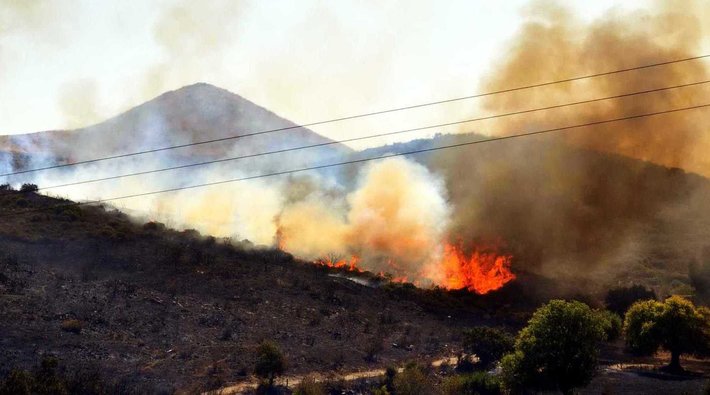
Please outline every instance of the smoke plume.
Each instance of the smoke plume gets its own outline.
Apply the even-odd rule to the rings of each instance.
[[[430,166],[444,173],[455,213],[452,227],[457,234],[501,236],[515,247],[518,268],[549,274],[610,279],[624,271],[656,271],[660,268],[683,271],[683,259],[702,246],[702,221],[709,223],[709,204],[696,196],[707,196],[707,182],[699,177],[687,175],[682,170],[659,167],[654,164],[710,175],[710,134],[707,128],[708,110],[701,109],[567,131],[558,134],[505,141],[471,149],[442,152],[429,160]],[[555,2],[534,2],[528,9],[528,20],[484,84],[486,90],[496,90],[698,55],[708,20],[701,19],[702,2],[664,2],[652,12],[621,13],[613,11],[598,20],[586,23]],[[494,114],[706,80],[708,76],[707,63],[698,60],[488,97],[483,106]],[[708,85],[691,87],[502,119],[484,124],[481,131],[501,135],[565,126],[707,103],[710,99]],[[657,245],[660,235],[671,242]]]

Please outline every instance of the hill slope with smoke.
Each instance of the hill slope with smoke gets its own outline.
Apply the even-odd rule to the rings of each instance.
[[[207,234],[248,239],[258,244],[277,246],[302,258],[390,273],[397,279],[484,293],[499,288],[523,271],[559,278],[582,277],[591,286],[636,279],[663,289],[688,286],[688,264],[698,257],[710,238],[710,189],[708,185],[710,138],[707,129],[708,113],[706,108],[578,128],[543,137],[501,141],[480,146],[438,151],[414,157],[401,157],[281,177],[270,177],[118,201],[119,207],[144,219],[156,219],[177,227],[193,227]],[[488,136],[502,136],[708,104],[706,58],[635,69],[641,65],[692,58],[702,52],[704,17],[702,2],[664,2],[655,7],[631,13],[613,10],[597,20],[586,21],[553,2],[540,1],[527,6],[526,22],[511,40],[492,73],[482,78],[482,91],[493,91],[621,69],[633,70],[481,97],[474,112],[477,117],[613,96],[655,90],[651,93],[490,119],[475,125]],[[4,138],[5,149],[34,155],[33,162],[56,163],[295,125],[229,92],[200,83],[171,92],[104,123],[73,132],[53,132]],[[164,173],[44,190],[76,200],[111,197],[202,184],[370,157],[417,148],[474,140],[482,136],[460,134],[355,152],[340,144]],[[306,129],[298,128],[278,133],[62,170],[22,177],[43,187],[72,181],[331,141]],[[694,84],[685,88],[657,90],[680,84]],[[17,169],[17,159],[5,165]]]
[[[305,259],[326,259],[330,265],[343,262],[376,272],[390,273],[398,279],[486,293],[513,279],[509,270],[541,274],[552,277],[585,277],[600,285],[643,278],[648,285],[668,288],[667,274],[673,273],[682,284],[688,284],[687,267],[710,237],[710,183],[701,176],[613,154],[598,152],[572,145],[564,135],[496,142],[476,147],[460,148],[336,168],[332,172],[304,173],[283,178],[268,178],[120,201],[117,205],[143,220],[154,219],[215,235],[250,239],[257,244],[278,246]],[[25,151],[47,157],[80,159],[95,151],[71,142],[79,136],[108,136],[103,149],[128,149],[130,140],[111,130],[127,130],[127,136],[145,136],[150,132],[181,131],[159,146],[213,138],[229,128],[227,118],[253,129],[294,125],[256,106],[239,107],[237,96],[207,85],[196,85],[168,93],[107,122],[76,132],[49,132],[30,135],[33,145],[23,145]],[[189,185],[304,166],[364,158],[483,139],[481,134],[444,135],[355,152],[336,143],[319,150],[305,150],[277,158],[269,157],[167,173],[73,186],[64,191],[71,198],[90,196],[104,198],[183,185]],[[232,141],[170,154],[59,171],[52,176],[40,173],[27,179],[42,186],[56,184],[58,180],[76,180],[195,161],[330,141],[308,130],[295,129],[282,133]],[[147,127],[149,118],[162,118],[168,129]],[[27,141],[28,135],[4,140],[8,142]],[[660,270],[664,276],[648,274]]]
[[[79,200],[100,199],[244,177],[310,165],[329,158],[341,157],[352,152],[349,148],[297,125],[231,92],[207,84],[199,83],[165,93],[114,118],[90,127],[68,131],[52,131],[0,137],[0,172],[7,173],[135,152],[284,128],[288,130],[153,153],[8,177],[3,181],[15,184],[30,182],[40,185],[45,193]],[[206,189],[192,190],[180,193],[117,202],[123,209],[140,216],[161,220],[179,227],[195,227],[210,234],[247,238],[262,244],[271,244],[275,233],[272,220],[281,204],[282,194],[280,182],[266,183],[256,180]],[[329,144],[311,149],[219,163],[108,181],[52,188],[56,185],[213,160],[217,160],[314,144]]]
[[[681,283],[671,285],[672,279],[688,285],[688,263],[700,259],[702,250],[710,241],[710,182],[707,178],[675,168],[670,168],[614,154],[602,153],[569,145],[565,136],[547,136],[495,142],[478,146],[441,151],[412,157],[443,179],[452,213],[449,233],[471,244],[480,239],[504,239],[515,258],[513,269],[534,272],[555,278],[581,277],[596,280],[589,283],[591,290],[616,282],[643,282],[665,291]],[[361,155],[372,156],[478,140],[482,137],[473,133],[441,136],[367,150]]]
[[[293,128],[283,132],[224,141],[214,144],[196,145],[160,154],[164,157],[187,158],[194,157],[211,158],[285,148],[299,145],[323,143],[332,141],[301,127],[229,91],[204,83],[198,83],[172,91],[167,92],[150,101],[133,108],[113,118],[95,125],[75,130],[51,131],[20,135],[0,136],[0,147],[3,151],[20,154],[28,154],[30,160],[17,159],[6,164],[15,171],[42,166],[41,158],[50,165],[89,160],[96,158],[177,145],[187,144],[281,128]],[[316,150],[316,155],[341,154],[351,151],[346,147],[339,144]],[[33,160],[32,155],[38,153],[51,154],[38,157]],[[296,161],[298,157],[291,154],[290,159]],[[148,160],[141,157],[134,157],[133,160]]]

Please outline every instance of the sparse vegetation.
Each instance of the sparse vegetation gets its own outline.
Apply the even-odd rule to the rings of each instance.
[[[686,354],[702,355],[708,353],[710,345],[710,310],[703,307],[696,307],[692,302],[679,296],[672,296],[663,302],[653,301],[644,301],[635,303],[625,315],[624,331],[628,347],[632,352],[643,355],[653,355],[660,347],[671,353],[671,360],[666,369],[675,373],[683,371],[680,361],[681,355]]]
[[[72,395],[77,394],[88,395],[111,394],[150,393],[170,394],[174,392],[172,389],[155,387],[143,385],[133,385],[121,380],[113,380],[103,377],[96,368],[79,368],[70,370],[60,366],[60,362],[57,358],[49,356],[42,359],[40,364],[30,371],[19,369],[12,369],[0,383],[0,395]]]
[[[445,379],[442,384],[442,392],[446,395],[497,395],[501,394],[501,388],[499,380],[495,377],[485,372],[475,372],[466,374],[450,376]]]
[[[60,326],[61,330],[68,332],[79,334],[81,332],[82,328],[82,324],[79,320],[75,319],[67,319],[63,321],[62,321]]]
[[[393,384],[394,394],[401,395],[424,395],[435,394],[436,392],[435,388],[426,371],[421,367],[414,363],[410,363],[405,367],[403,371],[394,377]]]
[[[323,383],[319,382],[312,376],[307,376],[297,385],[294,391],[294,395],[326,395],[327,393],[326,387]]]
[[[20,188],[20,192],[25,193],[34,193],[38,192],[39,188],[36,184],[28,183],[23,183]]]

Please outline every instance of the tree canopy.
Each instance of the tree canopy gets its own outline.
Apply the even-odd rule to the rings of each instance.
[[[526,388],[545,390],[550,389],[570,393],[574,388],[588,384],[596,370],[599,343],[606,338],[607,322],[597,313],[584,303],[573,301],[553,300],[536,311],[524,329],[517,336],[514,352],[505,356],[501,362],[503,369],[502,377],[506,387],[514,391]]]
[[[636,302],[625,315],[624,330],[628,349],[639,355],[653,355],[660,347],[671,353],[671,362],[666,369],[676,372],[683,371],[680,362],[680,355],[685,354],[702,355],[707,354],[710,343],[710,310],[703,307],[697,307],[690,301],[679,296],[672,296],[663,302],[653,301]]]

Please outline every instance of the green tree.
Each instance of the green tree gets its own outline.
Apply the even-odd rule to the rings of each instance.
[[[461,363],[461,361],[468,361],[468,355],[475,354],[479,361],[472,366],[477,369],[486,370],[492,367],[494,363],[500,360],[504,355],[512,350],[514,345],[514,338],[507,333],[499,329],[489,327],[482,326],[469,329],[464,331],[463,350],[465,354],[460,359],[459,366],[466,370],[466,363]]]
[[[653,301],[636,302],[626,313],[624,323],[624,331],[628,348],[634,353],[642,355],[653,355],[660,347],[671,353],[671,360],[666,369],[673,372],[682,372],[680,358],[682,354],[707,355],[710,339],[710,311],[702,307],[697,307],[690,301],[679,296],[672,296],[663,302]]]
[[[276,377],[284,373],[286,365],[284,357],[277,345],[273,342],[265,341],[258,346],[257,353],[257,360],[255,368],[255,372],[257,376],[268,381],[269,388],[271,388]]]
[[[502,378],[505,385],[509,390],[517,391],[525,388],[540,389],[557,389],[568,395],[574,388],[588,384],[596,371],[599,343],[606,338],[604,320],[586,304],[574,301],[553,300],[536,311],[524,329],[517,336],[514,352],[505,356],[501,362],[503,371]]]

